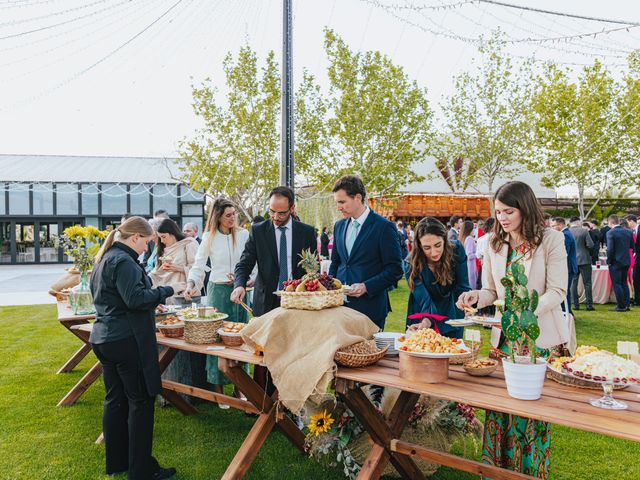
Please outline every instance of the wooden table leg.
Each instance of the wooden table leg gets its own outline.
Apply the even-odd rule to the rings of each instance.
[[[219,357],[219,368],[247,398],[260,412],[270,411],[276,402],[277,392],[275,393],[273,398],[267,395],[264,389],[257,384],[240,366],[237,362]],[[282,432],[301,452],[305,453],[305,437],[303,433],[288,416],[282,415],[276,421],[279,428]]]
[[[72,406],[78,399],[100,376],[103,370],[100,362],[97,362],[69,392],[65,396],[56,406]]]
[[[66,373],[71,372],[84,358],[88,353],[92,350],[90,345],[84,344],[57,372],[57,374]]]
[[[190,403],[179,394],[172,390],[167,389],[163,387],[161,395],[178,410],[185,415],[190,415],[198,413],[198,410]],[[159,355],[160,374],[163,373],[178,353],[178,349],[176,349],[164,346]]]
[[[360,388],[351,383],[336,379],[336,389],[343,398],[346,404],[351,410],[374,441],[374,447],[363,464],[363,468],[358,476],[359,479],[379,479],[389,460],[403,477],[411,479],[424,479],[424,476],[413,460],[407,456],[392,451],[390,447],[392,440],[400,437],[409,416],[419,397],[417,394],[402,391],[393,408],[387,423],[376,410],[371,402]]]

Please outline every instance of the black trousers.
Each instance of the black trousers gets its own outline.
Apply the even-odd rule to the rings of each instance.
[[[137,345],[133,336],[122,340],[100,344],[92,344],[93,349],[103,367],[103,375],[106,391],[103,419],[103,428],[106,451],[106,474],[127,471],[129,480],[149,480],[159,468],[158,462],[152,455],[152,442],[154,422],[154,403],[155,397],[148,394],[145,383]]]
[[[634,294],[634,305],[640,306],[640,257],[635,263],[632,271],[632,275]]]
[[[587,308],[593,308],[592,279],[592,268],[591,264],[578,266],[578,275],[573,276],[571,284],[571,296],[574,308],[579,308],[578,282],[581,275],[582,276],[586,299],[586,304]]]
[[[609,272],[617,303],[617,308],[623,310],[629,307],[630,303],[630,294],[627,280],[627,276],[629,268],[629,265],[609,265]]]

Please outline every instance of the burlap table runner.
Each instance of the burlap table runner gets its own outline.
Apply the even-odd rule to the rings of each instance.
[[[343,306],[317,311],[294,310],[279,308],[253,319],[242,331],[242,335],[248,347],[253,350],[258,345],[263,350],[265,363],[272,375],[274,384],[278,389],[280,401],[292,412],[299,413],[304,404],[312,395],[325,393],[333,375],[335,364],[333,359],[336,350],[370,338],[379,329],[368,317],[352,309]]]

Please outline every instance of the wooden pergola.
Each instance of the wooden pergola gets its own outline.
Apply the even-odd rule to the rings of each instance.
[[[429,216],[447,219],[454,215],[472,219],[485,219],[491,216],[490,199],[489,195],[475,194],[451,194],[409,193],[392,197],[377,197],[369,198],[369,206],[381,215],[392,220],[399,219],[421,218]]]

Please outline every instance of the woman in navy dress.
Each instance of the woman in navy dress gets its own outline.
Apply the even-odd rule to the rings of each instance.
[[[447,237],[447,229],[440,221],[432,217],[425,217],[416,225],[412,249],[406,275],[410,290],[407,316],[423,313],[445,316],[450,319],[463,318],[464,314],[455,304],[460,294],[470,290],[467,267],[467,258],[464,247],[457,240],[450,242]],[[463,328],[450,326],[442,321],[434,321],[428,318],[413,320],[407,318],[407,328],[437,328],[442,335],[454,338],[462,338]]]

